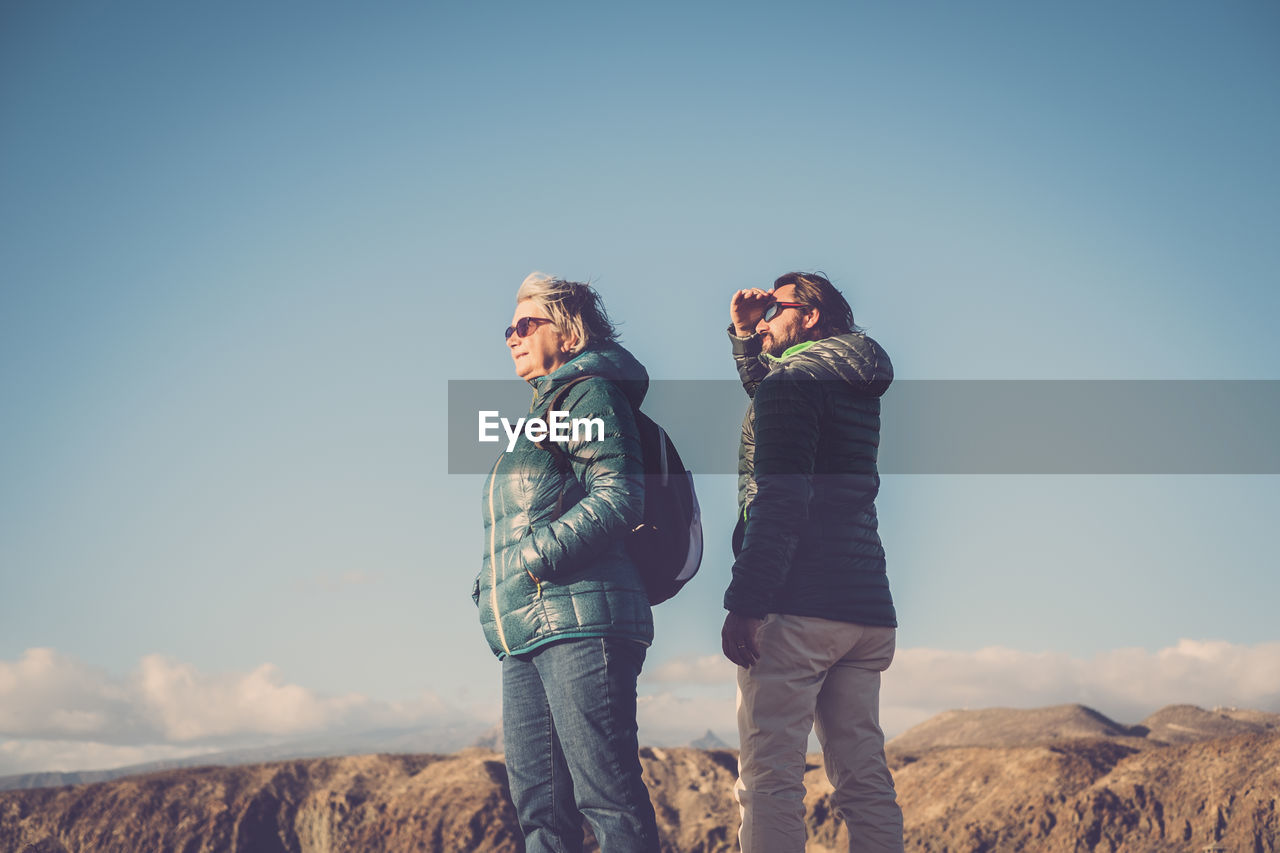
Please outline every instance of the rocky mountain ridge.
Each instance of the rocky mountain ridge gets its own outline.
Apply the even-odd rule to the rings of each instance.
[[[1223,850],[1275,853],[1280,832],[1280,715],[1258,712],[1204,711],[1185,705],[1163,710],[1136,727],[1124,727],[1081,705],[1031,711],[955,712],[935,718],[894,740],[889,753],[907,826],[907,850],[934,853],[1109,851],[1115,853]],[[333,851],[520,851],[501,755],[473,748],[450,756],[374,755],[275,762],[250,766],[175,770],[91,785],[0,793],[0,850],[26,853],[108,853],[143,850],[321,853]],[[736,849],[737,809],[731,798],[737,755],[730,750],[643,749],[642,757],[666,852],[719,853]],[[843,826],[833,812],[830,786],[815,755],[806,773],[809,853],[847,850]]]
[[[1280,733],[1280,713],[1230,708],[1207,710],[1191,705],[1167,706],[1136,725],[1124,725],[1083,704],[1069,704],[1035,709],[994,708],[975,710],[953,710],[941,713],[889,741],[888,751],[904,754],[951,747],[1007,747],[1030,746],[1074,739],[1105,739],[1140,749],[1148,747],[1192,742],[1236,735]]]

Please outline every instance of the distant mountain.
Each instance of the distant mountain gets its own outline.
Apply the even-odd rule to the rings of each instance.
[[[157,762],[110,770],[71,772],[44,772],[12,775],[0,777],[0,791],[87,784],[108,781],[126,776],[158,771],[165,768],[160,766],[161,762]]]
[[[731,746],[716,735],[712,730],[708,729],[705,734],[691,742],[690,746],[694,748],[706,750],[718,750],[731,749]]]
[[[500,723],[483,732],[473,743],[473,746],[500,753],[504,752],[505,748],[505,744],[502,725]]]
[[[1280,847],[1280,732],[1271,713],[1167,707],[1139,727],[1124,727],[1081,705],[1029,710],[943,714],[895,740],[890,759],[906,823],[908,850],[917,853],[1154,853],[1197,853],[1209,847],[1275,853]],[[453,755],[371,755],[276,762],[249,766],[173,770],[97,784],[0,793],[0,850],[29,853],[132,853],[137,850],[228,851],[320,853],[415,850],[515,852],[520,845],[500,754],[470,748]],[[641,756],[666,852],[723,853],[736,849],[737,808],[732,798],[737,756],[729,750],[643,748]],[[810,853],[834,853],[848,848],[818,756],[810,756],[805,803]],[[1195,727],[1198,740],[1175,744],[1153,737],[1167,726]],[[1218,737],[1205,716],[1262,728]]]
[[[1132,743],[1140,740],[1146,733],[1143,728],[1125,726],[1086,706],[1073,704],[1026,710],[999,708],[976,710],[953,710],[942,713],[892,739],[887,746],[891,751],[899,753],[918,753],[940,748],[969,747],[1014,747],[1038,745],[1066,739],[1103,738]]]
[[[58,773],[54,772],[23,774],[0,777],[0,791],[51,786],[89,784],[174,769],[213,766],[234,766],[289,759],[384,753],[450,753],[475,744],[488,729],[482,723],[423,729],[387,729],[344,735],[293,741],[273,745],[211,753],[109,769]]]
[[[1148,738],[1171,744],[1186,743],[1240,734],[1280,732],[1280,713],[1276,713],[1230,708],[1219,708],[1209,711],[1190,705],[1176,705],[1164,708],[1143,721],[1140,725],[1146,729]]]

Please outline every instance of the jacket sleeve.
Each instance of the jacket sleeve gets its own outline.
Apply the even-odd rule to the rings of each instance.
[[[642,522],[644,493],[642,456],[639,435],[631,405],[614,383],[602,378],[593,378],[573,387],[563,405],[571,418],[600,419],[604,425],[604,440],[590,440],[585,436],[559,445],[571,467],[573,478],[581,489],[570,483],[567,501],[573,494],[582,493],[558,518],[533,528],[518,550],[521,567],[538,580],[570,575],[584,568],[613,542]]]
[[[769,372],[768,366],[761,362],[762,341],[757,333],[743,338],[736,335],[734,327],[730,325],[727,330],[731,342],[734,361],[743,386],[749,397],[753,397],[759,384]]]
[[[755,479],[757,490],[749,509],[742,546],[732,570],[732,580],[724,597],[724,608],[742,615],[761,617],[772,611],[777,594],[786,580],[800,536],[808,520],[822,408],[822,383],[802,378],[789,371],[779,371],[760,384],[755,393]]]

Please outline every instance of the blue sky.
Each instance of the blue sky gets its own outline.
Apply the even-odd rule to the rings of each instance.
[[[1271,3],[1012,4],[590,4],[132,4],[16,2],[0,12],[0,707],[0,772],[117,763],[269,737],[496,714],[498,675],[467,596],[480,553],[479,477],[446,475],[444,398],[447,380],[509,378],[511,361],[499,340],[521,278],[534,269],[595,281],[633,350],[657,378],[731,378],[724,328],[729,294],[792,269],[825,269],[907,379],[1280,379],[1280,347],[1271,327],[1280,307],[1280,14]],[[1271,536],[1280,500],[1276,477],[1024,477],[886,477],[880,507],[905,652],[885,680],[886,727],[900,729],[948,706],[1083,701],[1133,721],[1167,701],[1280,707],[1280,655],[1272,605],[1280,596]],[[658,737],[661,718],[732,735],[732,687],[715,655],[734,498],[730,477],[699,480],[711,547],[696,583],[658,611],[641,721]],[[922,661],[947,659],[945,679]]]

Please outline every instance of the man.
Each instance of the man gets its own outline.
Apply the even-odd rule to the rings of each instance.
[[[738,666],[739,778],[735,791],[741,810],[740,846],[745,853],[801,853],[805,847],[803,774],[809,732],[815,723],[838,813],[848,826],[851,851],[903,851],[902,817],[886,760],[878,717],[880,674],[891,663],[895,646],[896,616],[889,589],[874,502],[878,489],[879,399],[892,381],[892,367],[884,350],[855,326],[849,304],[825,276],[789,273],[777,279],[772,290],[739,290],[732,299],[730,336],[739,373],[751,401],[744,421],[739,470],[740,521],[734,536],[736,561],[723,604],[728,612],[722,632],[723,653]]]

